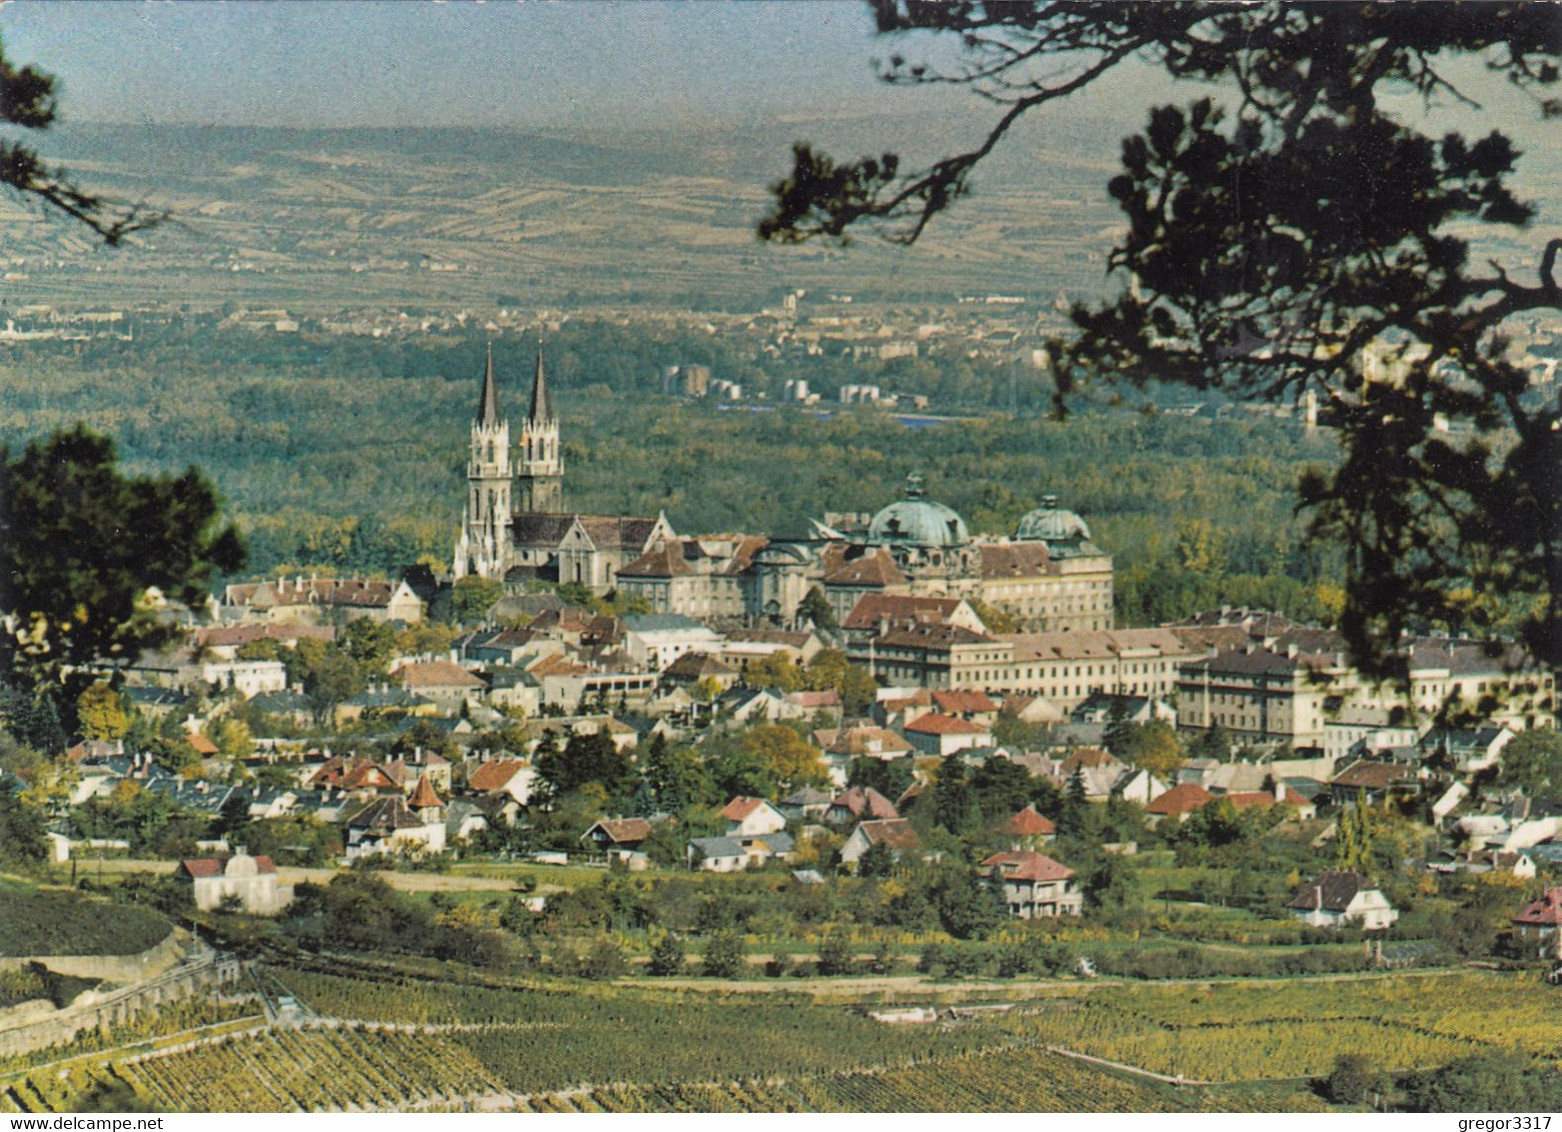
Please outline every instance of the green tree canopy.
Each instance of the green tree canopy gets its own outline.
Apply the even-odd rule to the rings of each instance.
[[[1024,116],[1087,87],[1111,86],[1145,63],[1201,86],[1191,105],[1150,107],[1145,128],[1121,143],[1121,170],[1107,186],[1128,221],[1107,262],[1124,287],[1114,299],[1072,310],[1078,334],[1052,349],[1059,409],[1078,380],[1094,373],[1277,400],[1314,394],[1341,431],[1345,457],[1333,472],[1308,474],[1299,486],[1314,536],[1337,541],[1345,550],[1347,583],[1341,625],[1359,664],[1376,674],[1404,676],[1401,630],[1426,623],[1487,633],[1515,627],[1545,661],[1562,659],[1562,403],[1528,393],[1528,374],[1507,349],[1515,325],[1562,309],[1556,263],[1562,239],[1525,239],[1535,208],[1514,193],[1515,144],[1498,129],[1474,139],[1443,127],[1434,103],[1459,97],[1456,56],[1474,57],[1514,86],[1538,117],[1556,117],[1562,26],[1550,4],[1439,5],[1295,2],[1147,4],[1020,0],[870,0],[880,34],[948,39],[956,62],[944,68],[891,55],[881,74],[894,85],[964,85],[996,105],[997,122],[969,149],[908,172],[893,153],[841,163],[801,143],[759,231],[767,240],[845,239],[854,226],[874,227],[894,241],[913,243],[935,216],[968,192],[973,172]],[[1502,240],[1508,263],[1472,254],[1475,238]]]
[[[179,476],[128,477],[119,473],[114,442],[81,426],[33,442],[17,457],[0,445],[0,608],[8,625],[0,644],[0,664],[39,682],[57,680],[66,670],[104,662],[127,663],[141,650],[173,640],[178,628],[158,619],[146,592],[151,588],[194,607],[203,606],[217,573],[237,570],[244,562],[244,547],[234,527],[219,524],[219,497],[202,473],[192,467]]]

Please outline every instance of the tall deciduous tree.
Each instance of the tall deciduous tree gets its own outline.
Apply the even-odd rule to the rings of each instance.
[[[81,426],[32,443],[16,458],[0,445],[0,610],[7,630],[0,638],[0,662],[37,683],[56,680],[68,670],[103,662],[124,663],[143,649],[172,640],[178,629],[158,618],[146,592],[151,588],[196,607],[204,603],[217,572],[238,570],[244,560],[244,546],[233,526],[220,526],[218,495],[195,467],[178,476],[128,477],[119,473],[114,442]]]
[[[1414,109],[1464,97],[1451,80],[1453,59],[1470,55],[1507,80],[1538,116],[1556,117],[1562,22],[1547,4],[1183,3],[1078,3],[1071,0],[870,0],[881,34],[929,33],[957,42],[959,63],[943,70],[893,55],[882,74],[891,84],[963,84],[998,106],[997,123],[969,149],[908,173],[894,154],[841,163],[802,144],[759,233],[768,240],[845,239],[854,226],[869,226],[905,244],[968,190],[972,173],[1022,117],[1087,87],[1113,84],[1144,62],[1216,91],[1187,105],[1151,107],[1146,128],[1122,142],[1122,170],[1107,186],[1129,222],[1108,260],[1125,285],[1117,299],[1073,309],[1076,339],[1054,350],[1059,406],[1078,378],[1092,372],[1267,398],[1317,397],[1343,431],[1344,458],[1333,472],[1308,475],[1299,486],[1314,532],[1345,547],[1348,584],[1340,623],[1360,664],[1376,674],[1403,676],[1407,662],[1394,646],[1402,630],[1428,624],[1485,632],[1515,629],[1545,661],[1562,661],[1562,403],[1534,393],[1508,342],[1516,321],[1562,310],[1556,267],[1562,239],[1523,240],[1535,209],[1513,192],[1516,147],[1500,130],[1469,139]],[[1491,234],[1517,250],[1506,264],[1471,254],[1473,236]]]

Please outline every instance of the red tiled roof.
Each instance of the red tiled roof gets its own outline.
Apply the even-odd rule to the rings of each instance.
[[[739,796],[732,799],[721,812],[720,816],[730,821],[742,822],[760,807],[766,804],[763,799]]]
[[[854,818],[861,818],[865,815],[871,819],[894,820],[900,816],[894,803],[875,789],[853,786],[831,801],[831,806],[845,808]]]
[[[391,673],[391,678],[408,688],[445,687],[480,688],[486,686],[483,680],[452,661],[442,660],[427,662],[412,662],[404,664]]]
[[[1031,851],[998,852],[980,863],[995,875],[1007,880],[1021,880],[1039,882],[1065,880],[1074,876],[1074,872],[1053,859],[1042,854]]]
[[[181,868],[191,879],[219,876],[224,874],[233,857],[216,858],[186,859],[181,861]],[[258,855],[253,857],[258,874],[276,874],[277,868],[270,856]]]
[[[204,734],[200,732],[193,732],[188,737],[188,742],[198,755],[211,756],[219,754],[220,750],[214,742]]]
[[[999,711],[999,705],[981,691],[949,689],[931,691],[931,698],[941,711],[956,715],[968,713],[972,714],[995,713]]]
[[[1149,803],[1146,808],[1147,813],[1166,815],[1177,815],[1191,813],[1201,808],[1216,797],[1198,783],[1183,783],[1173,787]]]
[[[896,622],[921,621],[944,624],[960,603],[961,599],[878,594],[865,594],[856,603],[841,626],[844,630],[868,630],[877,628],[881,620]]]
[[[903,584],[907,581],[906,575],[897,567],[889,554],[882,549],[854,561],[845,563],[825,575],[822,580],[826,586],[849,586],[880,587]]]
[[[426,775],[419,778],[416,788],[408,801],[409,808],[418,809],[439,806],[443,804]]]
[[[504,788],[516,774],[525,768],[527,764],[521,760],[496,760],[480,764],[470,775],[468,785],[472,790],[485,792]]]
[[[644,842],[652,833],[651,823],[645,818],[636,817],[624,819],[602,819],[592,828],[600,828],[607,833],[609,840],[617,844]]]
[[[920,838],[909,820],[903,819],[862,821],[857,828],[862,832],[871,845],[883,844],[894,850],[913,850],[920,847]]]
[[[1002,828],[1002,832],[1011,836],[1049,836],[1055,834],[1056,830],[1054,823],[1036,811],[1033,806],[1028,805],[1009,819]]]
[[[953,735],[986,734],[988,729],[978,724],[957,717],[933,713],[928,713],[903,726],[905,731],[931,735]]]
[[[1562,927],[1562,886],[1548,888],[1540,898],[1532,903],[1511,920],[1516,925]]]

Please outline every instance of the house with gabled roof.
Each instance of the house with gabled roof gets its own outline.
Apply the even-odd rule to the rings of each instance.
[[[1074,872],[1048,856],[1031,850],[1019,850],[993,854],[981,863],[981,868],[992,883],[1000,888],[1009,916],[1021,919],[1032,919],[1080,915],[1084,898],[1076,885]]]
[[[347,814],[344,820],[346,855],[349,861],[406,850],[440,853],[446,846],[446,832],[443,813],[438,807],[416,813],[400,794],[375,798]]]
[[[917,832],[908,819],[865,820],[859,823],[840,850],[840,859],[845,864],[856,866],[870,848],[876,845],[886,845],[897,861],[907,854],[915,854],[921,851],[921,841]]]
[[[487,682],[479,676],[448,660],[405,662],[390,673],[390,680],[409,692],[432,701],[446,712],[456,712],[466,701],[480,698],[487,690]]]
[[[479,763],[469,768],[467,783],[469,792],[476,794],[505,794],[523,806],[528,804],[537,776],[530,762],[524,759],[497,759]]]
[[[822,816],[829,825],[843,827],[865,820],[889,820],[898,819],[900,815],[894,803],[872,787],[853,786],[833,798]]]
[[[1399,915],[1380,890],[1372,887],[1366,877],[1352,871],[1325,871],[1316,880],[1302,884],[1288,905],[1294,917],[1311,926],[1336,927],[1356,926],[1366,930],[1382,930],[1392,925]]]
[[[741,841],[785,830],[786,817],[767,801],[759,798],[739,796],[731,799],[719,814],[727,823],[725,836]]]
[[[1147,816],[1153,821],[1168,820],[1179,822],[1201,809],[1217,797],[1197,783],[1179,783],[1152,799],[1145,807]]]
[[[1539,898],[1524,908],[1512,921],[1527,946],[1534,948],[1534,953],[1544,956],[1549,955],[1562,961],[1562,886],[1554,886],[1546,889]]]
[[[691,838],[686,848],[686,857],[690,869],[719,872],[743,871],[751,860],[747,849],[737,840],[726,837]]]
[[[582,834],[580,840],[591,843],[600,853],[630,853],[638,851],[653,832],[652,822],[643,817],[600,819]]]
[[[982,724],[957,717],[934,712],[917,717],[903,726],[902,734],[921,754],[946,757],[962,751],[991,747],[995,744],[990,730]]]

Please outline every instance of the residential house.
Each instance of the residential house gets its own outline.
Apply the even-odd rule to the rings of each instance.
[[[450,660],[412,662],[402,664],[390,673],[390,679],[408,692],[432,701],[444,712],[455,715],[467,701],[479,699],[487,691],[487,684],[482,678],[451,661]]]
[[[1000,886],[1009,915],[1022,919],[1080,915],[1083,898],[1074,881],[1075,873],[1053,859],[1035,851],[1021,850],[994,854],[983,861],[980,865],[993,884]]]
[[[301,576],[226,586],[219,614],[226,621],[313,624],[331,615],[370,619],[380,623],[416,623],[422,620],[422,604],[407,583],[356,579],[324,579]]]
[[[739,841],[726,837],[705,837],[692,839],[687,843],[686,856],[690,868],[718,872],[728,872],[745,870],[751,860],[748,851]]]
[[[822,815],[826,823],[843,828],[854,823],[866,820],[893,820],[901,817],[894,803],[875,789],[854,786],[833,798]]]
[[[746,844],[748,840],[784,830],[786,826],[786,817],[768,802],[763,799],[739,796],[732,799],[719,814],[727,823],[725,836]]]
[[[1011,850],[1016,852],[1037,850],[1041,846],[1051,844],[1056,838],[1056,828],[1053,822],[1036,811],[1033,805],[1028,805],[1003,823],[998,832],[1009,839]]]
[[[467,782],[469,791],[476,794],[504,794],[522,806],[527,805],[536,782],[536,773],[529,761],[522,759],[498,759],[479,763],[469,768]]]
[[[588,842],[599,852],[620,855],[637,852],[654,831],[651,822],[642,817],[602,819],[593,824],[579,839]]]
[[[1546,889],[1540,898],[1531,903],[1511,920],[1527,947],[1533,948],[1533,953],[1562,960],[1562,886],[1554,886]]]
[[[1151,800],[1145,807],[1148,818],[1153,822],[1164,820],[1180,822],[1215,799],[1215,795],[1196,783],[1179,783]]]
[[[930,713],[919,717],[906,724],[902,730],[905,737],[920,753],[945,757],[961,751],[994,746],[994,741],[990,731],[981,724],[964,719],[939,713]]]
[[[812,787],[803,787],[782,799],[777,808],[789,822],[795,821],[801,823],[823,820],[832,802],[832,796],[828,793]]]
[[[400,794],[374,798],[350,813],[343,822],[345,829],[346,855],[349,861],[369,856],[382,855],[404,850],[438,852],[445,848],[446,829],[442,812],[436,806],[424,816],[415,813]]]
[[[1357,926],[1365,930],[1380,930],[1388,928],[1398,919],[1398,913],[1378,889],[1372,887],[1363,875],[1348,871],[1329,871],[1300,887],[1288,906],[1295,917],[1310,926],[1329,927]]]
[[[1472,774],[1498,765],[1502,749],[1516,736],[1507,726],[1468,728],[1433,727],[1416,745],[1424,761],[1430,764],[1442,766],[1461,774]]]
[[[920,838],[909,820],[905,819],[884,820],[872,820],[860,822],[847,839],[840,852],[840,859],[845,864],[856,866],[867,851],[875,845],[886,845],[897,861],[905,855],[918,852],[921,848]]]

